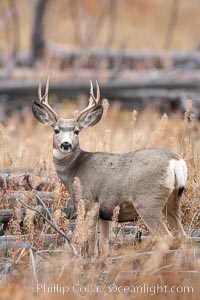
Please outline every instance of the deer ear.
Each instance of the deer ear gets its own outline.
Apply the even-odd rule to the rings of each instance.
[[[84,128],[88,128],[86,127],[92,126],[96,124],[101,120],[103,113],[103,106],[101,105],[99,105],[97,106],[86,114],[79,122],[79,127]]]
[[[35,119],[43,124],[51,126],[54,126],[56,122],[56,121],[53,115],[44,107],[39,103],[35,101],[33,101],[32,104],[32,111],[35,118]]]

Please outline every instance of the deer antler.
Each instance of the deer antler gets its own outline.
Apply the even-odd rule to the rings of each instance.
[[[97,95],[95,99],[95,97],[94,94],[92,81],[90,79],[90,90],[89,95],[90,95],[89,99],[89,103],[87,107],[80,112],[76,118],[76,122],[78,123],[79,122],[81,117],[91,110],[96,106],[97,106],[100,99],[100,90],[99,85],[97,81],[96,82]]]
[[[49,85],[49,81],[52,73],[49,73],[49,74],[47,78],[45,93],[42,97],[42,93],[41,91],[42,87],[42,78],[40,78],[38,88],[38,93],[39,99],[41,104],[52,113],[55,118],[56,122],[58,119],[58,115],[52,108],[49,104],[48,101]]]

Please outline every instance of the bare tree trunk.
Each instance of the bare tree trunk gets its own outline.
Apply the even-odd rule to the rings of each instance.
[[[38,0],[35,9],[35,14],[33,23],[33,27],[31,39],[32,48],[31,51],[30,64],[33,65],[39,57],[41,57],[43,53],[44,47],[43,27],[43,19],[47,2],[47,0]]]
[[[167,28],[166,37],[165,35],[164,46],[163,44],[164,49],[169,49],[171,45],[174,34],[176,27],[178,19],[179,12],[180,10],[181,0],[173,0],[173,2],[170,17]]]

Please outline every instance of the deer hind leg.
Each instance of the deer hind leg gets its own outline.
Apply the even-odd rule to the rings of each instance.
[[[159,197],[156,197],[152,198],[148,198],[148,202],[152,204],[151,206],[149,203],[149,207],[141,205],[141,203],[147,203],[147,200],[142,199],[138,201],[139,205],[134,204],[134,208],[135,207],[137,212],[153,236],[170,238],[173,236],[172,235],[168,228],[166,223],[162,212],[162,206],[159,204],[162,204],[164,200]]]
[[[110,222],[102,219],[99,219],[100,239],[99,237],[99,253],[102,253],[107,256],[109,252],[110,233]]]
[[[170,196],[163,210],[163,212],[167,219],[167,221],[171,230],[174,234],[179,236],[181,238],[186,238],[187,236],[182,225],[180,217],[180,207],[181,191],[176,189],[175,189]]]

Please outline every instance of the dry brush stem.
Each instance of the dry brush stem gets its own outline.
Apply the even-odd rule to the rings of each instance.
[[[34,241],[35,231],[34,219],[36,214],[36,212],[31,210],[27,210],[26,213],[23,224],[25,229],[28,231],[30,242],[31,244]]]
[[[89,201],[80,199],[78,203],[77,210],[76,228],[75,228],[73,236],[73,241],[77,246],[79,250],[82,255],[86,255],[85,251],[90,256],[93,254],[97,237],[97,231],[99,212],[99,203],[95,202],[96,203],[92,203]]]
[[[117,238],[118,230],[118,218],[120,210],[120,207],[118,206],[117,205],[113,211],[112,221],[113,223],[113,231],[115,235],[115,238]]]
[[[13,214],[13,215],[9,222],[9,225],[7,231],[9,231],[10,234],[15,234],[13,235],[21,236],[21,231],[20,224],[22,221],[22,215],[21,206],[19,203],[14,207]]]
[[[162,265],[164,254],[169,250],[168,245],[165,240],[161,239],[160,241],[157,241],[156,246],[157,247],[156,251],[156,255],[151,255],[145,262],[141,271],[143,271],[148,274],[152,272],[154,270],[160,267],[160,265]]]
[[[107,116],[109,108],[109,101],[107,99],[103,99],[102,102],[103,107],[104,111],[103,114],[103,118],[105,118]]]
[[[112,131],[110,129],[106,129],[104,133],[104,136],[103,149],[104,152],[110,152],[111,147],[110,144],[111,146],[111,141]]]
[[[73,188],[75,195],[76,202],[79,203],[79,202],[82,198],[82,188],[81,183],[78,177],[75,177],[74,180],[73,184]]]
[[[23,166],[23,163],[25,159],[28,152],[28,148],[30,147],[30,140],[27,138],[25,141],[25,142],[19,154],[18,153],[17,161],[17,165],[19,168],[22,164]]]
[[[135,138],[135,129],[137,118],[137,114],[139,113],[135,110],[134,109],[132,113],[131,124],[131,151],[132,151],[136,150],[136,146],[134,145],[137,145]]]
[[[81,199],[78,201],[77,212],[76,227],[74,231],[73,238],[73,242],[78,246],[79,250],[80,251],[83,246],[83,244],[86,239],[86,234],[84,229],[85,215],[86,212],[85,205],[84,201]]]
[[[70,199],[69,193],[68,192],[66,188],[63,183],[62,183],[58,181],[55,184],[54,190],[52,191],[52,195],[55,200],[55,202],[57,205],[62,207],[67,205]]]
[[[56,225],[57,223],[58,228],[64,232],[67,232],[68,230],[69,225],[69,221],[66,217],[65,213],[60,209],[56,209],[58,210],[55,210],[54,214],[53,214]]]
[[[1,154],[0,157],[2,158],[0,162],[0,165],[4,167],[10,167],[13,163],[12,159],[8,150],[9,149],[9,145],[8,138],[6,136],[5,129],[1,123],[0,125],[0,150],[1,148],[0,153]]]
[[[88,249],[88,255],[90,256],[95,253],[93,252],[98,250],[94,248],[96,244],[98,237],[98,224],[99,212],[99,208],[100,206],[98,202],[95,202],[87,213],[85,221],[85,230],[87,233]]]
[[[80,181],[78,178],[75,178],[73,185],[73,186],[75,193],[77,207],[77,211],[76,226],[73,236],[73,241],[77,246],[79,250],[79,252],[83,254],[84,255],[88,254],[90,256],[92,255],[94,251],[94,247],[96,236],[97,228],[99,213],[99,203],[95,202],[96,203],[91,203],[90,201],[84,200],[82,198],[82,189]]]
[[[148,147],[155,147],[156,144],[159,139],[162,139],[165,130],[168,122],[168,118],[166,114],[164,114],[159,122],[157,129],[152,133],[151,139],[147,146]]]
[[[94,252],[95,248],[95,242],[97,238],[97,230],[99,214],[99,203],[96,202],[94,203],[85,199],[83,201],[82,196],[82,189],[80,181],[78,178],[75,178],[73,185],[74,190],[76,199],[77,211],[76,225],[73,236],[73,241],[77,246],[79,250],[79,251],[83,256],[87,255],[91,256]]]
[[[182,133],[180,145],[180,151],[181,155],[185,160],[187,164],[189,172],[188,175],[187,189],[186,190],[187,199],[194,200],[199,197],[199,179],[200,181],[199,172],[199,148],[200,150],[199,143],[199,122],[195,120],[194,116],[192,112],[192,106],[193,104],[191,100],[187,100],[187,109],[184,116]]]
[[[49,210],[42,199],[40,197],[37,192],[34,192],[36,196],[36,197],[41,205],[42,205],[45,210],[46,210],[47,214],[49,217],[51,221],[55,227],[57,226]]]
[[[185,157],[186,161],[189,162],[191,154],[191,132],[194,126],[194,118],[191,112],[192,108],[192,101],[190,100],[187,101],[187,106],[186,111],[184,117],[184,124],[181,142],[181,147],[180,151],[182,156]]]
[[[33,251],[30,247],[29,249],[29,254],[30,262],[34,277],[35,282],[38,283],[37,271],[36,270],[36,265],[34,256]]]

